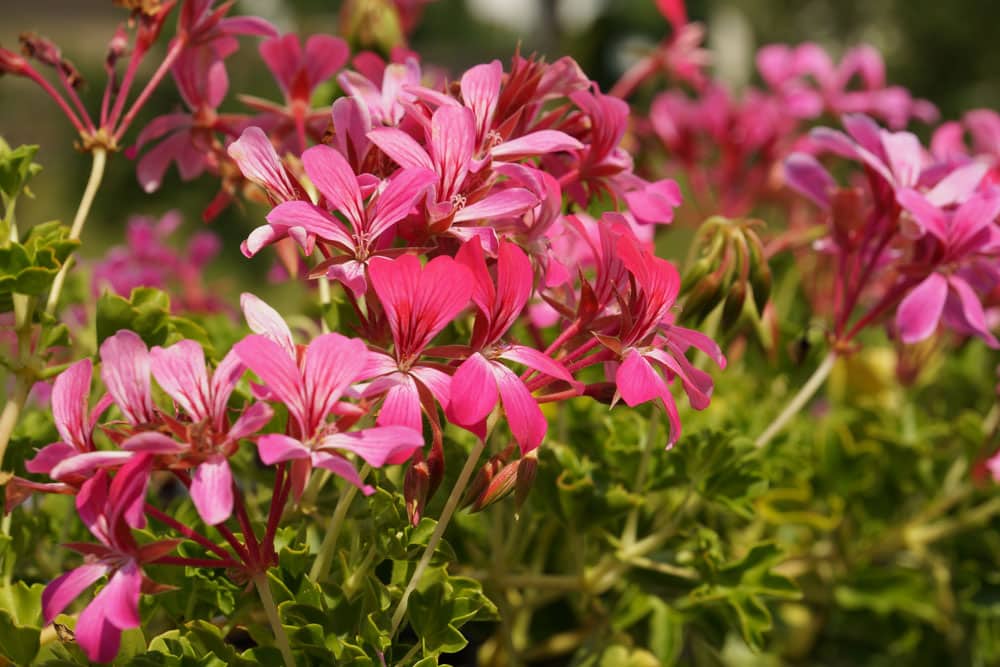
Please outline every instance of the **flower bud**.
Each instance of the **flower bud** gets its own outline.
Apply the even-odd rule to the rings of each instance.
[[[738,325],[742,318],[747,295],[747,284],[744,282],[736,282],[731,288],[724,302],[720,325],[722,332],[729,331]]]
[[[517,477],[517,473],[520,461],[516,461],[505,465],[495,474],[482,492],[475,499],[471,507],[471,511],[476,512],[481,511],[509,495],[514,490]]]
[[[0,47],[0,75],[7,73],[14,74],[23,74],[24,70],[27,65],[27,61],[20,55],[12,51]]]
[[[420,453],[420,460],[412,463],[409,467],[404,477],[403,492],[407,513],[412,525],[416,525],[420,520],[428,499],[430,484],[430,471],[427,462]]]
[[[515,486],[515,509],[519,511],[526,499],[533,485],[537,472],[538,462],[536,449],[524,456],[520,461],[518,465],[517,476]]]
[[[360,50],[364,48],[373,48],[387,53],[394,47],[406,44],[398,12],[394,4],[389,0],[346,0],[342,6],[340,16],[341,35],[352,45]]]
[[[28,57],[33,57],[42,63],[53,67],[62,73],[69,85],[77,89],[82,83],[82,77],[74,65],[69,61],[62,57],[61,51],[57,45],[49,39],[35,33],[26,32],[19,36],[23,54]]]
[[[475,504],[486,491],[497,475],[506,464],[515,450],[515,445],[510,445],[499,454],[492,457],[483,465],[467,489],[461,506],[466,507]]]

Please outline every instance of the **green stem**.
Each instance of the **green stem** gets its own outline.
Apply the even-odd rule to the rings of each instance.
[[[254,574],[253,580],[273,631],[276,643],[282,655],[286,667],[296,667],[287,636],[282,625],[269,585],[267,571]]]
[[[95,148],[92,152],[92,166],[89,178],[72,224],[69,236],[70,240],[79,240],[83,227],[103,178],[107,159],[107,151],[102,148]],[[54,314],[65,279],[72,264],[72,255],[65,261],[54,281],[51,289],[46,307],[46,313],[50,315]]]
[[[435,550],[444,534],[446,528],[460,501],[477,463],[485,448],[485,438],[477,441],[469,455],[449,496],[422,556],[416,567],[410,580],[393,615],[392,620],[390,635],[394,636],[400,625],[406,613],[409,598],[429,564]]]
[[[804,385],[783,410],[761,434],[754,442],[755,447],[761,448],[768,444],[806,404],[814,395],[826,380],[832,370],[838,354],[831,350]]]
[[[7,447],[31,388],[31,384],[25,380],[22,376],[18,376],[12,393],[0,414],[0,469],[2,469],[3,459]]]
[[[317,583],[328,571],[333,558],[334,550],[348,510],[358,490],[354,485],[348,485],[341,495],[327,526],[325,535],[316,558],[310,571],[309,579]],[[358,474],[363,481],[367,475],[369,468],[366,464]]]

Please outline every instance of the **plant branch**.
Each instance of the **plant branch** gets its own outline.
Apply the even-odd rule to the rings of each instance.
[[[823,384],[831,372],[838,355],[835,351],[831,350],[800,390],[773,421],[768,426],[754,442],[755,447],[761,448],[768,444],[809,401]]]

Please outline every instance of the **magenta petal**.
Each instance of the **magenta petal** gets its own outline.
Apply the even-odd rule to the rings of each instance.
[[[108,584],[95,598],[92,604],[100,603],[103,607],[105,616],[111,624],[122,630],[138,627],[141,623],[138,608],[142,579],[142,575],[134,560],[129,560],[124,566],[112,575]]]
[[[462,208],[455,213],[453,219],[455,223],[461,222],[485,220],[515,215],[523,213],[538,204],[538,198],[535,194],[524,188],[509,188],[492,193],[478,202]]]
[[[345,215],[356,228],[360,228],[364,220],[364,210],[361,193],[355,173],[344,157],[334,149],[325,145],[316,145],[302,153],[303,166],[310,179],[331,206]]]
[[[267,215],[267,219],[270,224],[280,227],[289,228],[301,227],[309,233],[314,234],[320,238],[340,245],[347,249],[354,248],[354,240],[341,223],[328,213],[308,202],[295,200],[282,203],[276,207]]]
[[[495,60],[487,64],[476,65],[465,72],[461,79],[460,88],[465,105],[471,108],[476,120],[477,134],[481,140],[485,135],[489,128],[499,97],[503,74],[502,64]]]
[[[639,189],[628,192],[625,196],[629,209],[638,222],[645,224],[669,223],[673,220],[674,210],[681,202],[681,195],[679,187],[675,181],[668,179],[660,181]]]
[[[415,365],[410,370],[410,375],[415,378],[417,382],[425,387],[442,407],[446,407],[449,404],[451,392],[451,376],[440,370],[429,366]]]
[[[618,390],[622,398],[630,408],[669,393],[664,380],[647,360],[636,349],[630,349],[626,353],[622,362],[616,372],[615,379]]]
[[[903,342],[909,344],[915,343],[925,339],[933,333],[939,322],[945,303],[948,291],[948,281],[939,273],[932,273],[918,285],[901,301],[896,314],[896,324]]]
[[[102,663],[111,662],[117,655],[119,650],[122,630],[110,622],[106,615],[104,606],[95,598],[80,614],[74,629],[76,641],[91,662]]]
[[[232,473],[226,457],[219,455],[215,455],[204,461],[195,468],[190,489],[191,499],[204,522],[209,525],[216,525],[226,520],[232,514],[234,498],[232,489],[233,485]]]
[[[562,364],[539,351],[525,346],[514,345],[507,348],[499,357],[517,362],[551,377],[557,378],[565,381],[575,388],[582,388],[582,384],[574,379]]]
[[[375,203],[375,210],[367,226],[367,233],[371,239],[376,239],[392,226],[408,214],[424,191],[436,181],[436,174],[431,170],[410,168],[401,170],[391,178],[385,188],[379,195]]]
[[[422,426],[421,407],[419,394],[414,380],[407,375],[403,375],[401,381],[390,388],[386,394],[376,422],[380,426],[398,425],[407,427],[417,431],[421,430]]]
[[[302,364],[304,384],[307,395],[309,414],[314,424],[324,419],[349,386],[359,379],[368,361],[367,348],[361,339],[347,338],[339,334],[329,333],[317,337],[311,342],[306,350]]]
[[[423,446],[423,437],[420,432],[407,427],[397,426],[381,426],[356,431],[334,434],[323,439],[318,448],[330,448],[348,451],[356,454],[372,467],[379,468],[387,464],[399,464],[407,461],[415,449]]]
[[[70,475],[81,474],[88,475],[98,468],[115,467],[123,464],[133,456],[133,452],[121,451],[94,451],[70,457],[57,464],[51,471],[50,476],[58,480]]]
[[[150,365],[148,349],[140,337],[132,331],[122,330],[105,340],[100,347],[100,354],[102,361],[101,376],[109,393],[130,422],[139,424],[151,421],[153,416],[153,409],[150,388]]]
[[[308,424],[308,415],[303,395],[301,374],[294,360],[276,343],[270,339],[260,335],[250,335],[235,344],[233,348],[242,362],[261,378],[266,386],[281,401],[287,405],[291,414],[299,423],[302,428],[306,428]]]
[[[252,126],[245,129],[239,139],[229,145],[227,152],[247,179],[275,195],[282,201],[289,201],[297,198],[297,192],[269,138],[259,127]]]
[[[983,162],[973,162],[961,166],[953,170],[936,184],[926,195],[927,200],[935,206],[942,207],[965,201],[974,192],[990,169],[990,164]]]
[[[999,348],[1000,344],[989,329],[980,299],[968,283],[960,277],[953,275],[948,278],[948,283],[951,289],[958,298],[959,307],[957,311],[964,327],[973,332],[982,339],[992,348]],[[949,312],[955,309],[949,308]]]
[[[922,236],[924,230],[928,231],[941,241],[947,242],[949,235],[947,217],[942,210],[932,204],[921,194],[912,189],[905,188],[897,190],[896,196],[898,203],[911,214],[913,218],[921,226],[917,236]]]
[[[62,461],[78,453],[78,450],[65,442],[57,442],[48,445],[39,450],[33,458],[25,462],[25,467],[28,472],[39,474],[49,474],[53,468]]]
[[[374,488],[364,484],[353,464],[349,461],[341,456],[320,451],[312,453],[312,461],[313,465],[330,471],[342,478],[359,489],[366,495],[370,495],[374,492]]]
[[[882,143],[887,155],[890,167],[895,178],[895,186],[900,187],[914,187],[918,182],[924,161],[924,151],[918,138],[910,132],[900,132],[892,133],[882,130]]]
[[[271,465],[280,462],[297,459],[309,458],[310,452],[302,442],[288,436],[277,434],[267,434],[258,438],[257,445],[261,460],[267,465]]]
[[[451,379],[451,395],[447,410],[449,421],[462,426],[469,426],[477,423],[486,418],[496,405],[499,398],[497,385],[490,362],[477,352],[465,360],[457,369]]]
[[[435,167],[430,157],[426,151],[417,141],[401,130],[394,128],[379,128],[369,132],[368,137],[372,142],[401,167],[435,171]]]
[[[498,145],[489,152],[493,157],[499,159],[515,159],[561,151],[579,150],[584,147],[578,140],[563,132],[554,130],[539,130]]]
[[[122,450],[155,454],[174,454],[186,451],[190,448],[190,444],[179,442],[162,433],[154,431],[147,431],[128,437],[121,445]]]
[[[108,566],[101,563],[92,563],[83,565],[61,575],[47,585],[42,595],[42,605],[45,624],[48,624],[87,588],[95,582],[109,570]]]
[[[492,368],[496,381],[509,427],[523,454],[530,452],[540,445],[546,433],[548,424],[537,402],[517,375],[500,364],[494,364]]]
[[[51,399],[52,411],[57,430],[65,443],[80,451],[85,451],[90,448],[90,428],[87,414],[92,374],[92,362],[87,358],[73,364],[59,375],[54,382]]]
[[[265,403],[254,403],[245,410],[229,429],[228,438],[233,441],[237,441],[255,433],[265,426],[273,416],[273,411],[271,407]]]
[[[809,198],[819,206],[825,209],[829,208],[831,191],[836,187],[836,182],[826,169],[812,156],[804,153],[793,153],[784,160],[784,171],[787,184],[801,194]]]

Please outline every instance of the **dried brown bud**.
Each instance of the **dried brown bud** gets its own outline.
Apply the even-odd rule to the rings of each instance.
[[[26,32],[19,36],[23,54],[28,57],[37,59],[41,63],[54,67],[65,77],[68,84],[74,88],[79,87],[83,82],[82,77],[76,67],[68,60],[63,57],[58,46],[49,39],[35,33]]]

